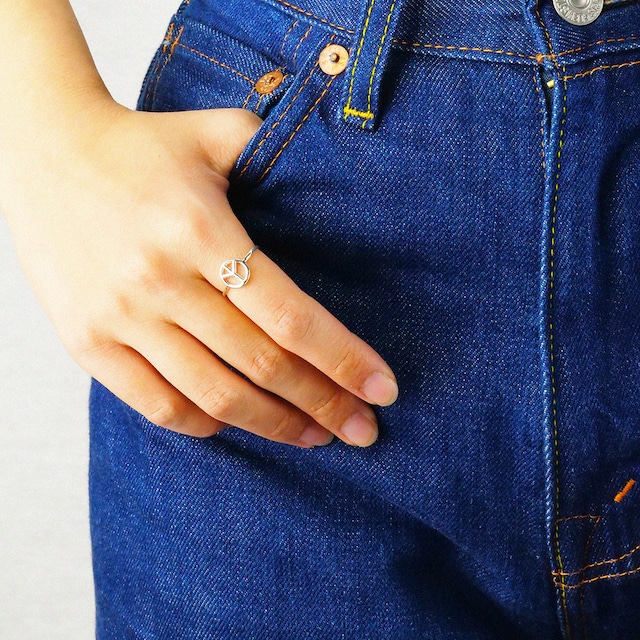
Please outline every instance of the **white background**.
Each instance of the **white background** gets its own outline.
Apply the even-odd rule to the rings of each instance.
[[[90,639],[94,636],[93,588],[91,576],[87,489],[88,437],[87,402],[89,379],[58,344],[56,335],[28,287],[16,261],[5,224],[0,215],[0,639],[5,640],[57,639],[72,640]],[[115,99],[134,109],[144,73],[180,0],[71,0],[100,72]]]

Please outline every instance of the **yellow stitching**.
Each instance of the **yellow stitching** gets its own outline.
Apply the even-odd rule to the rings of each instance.
[[[348,115],[347,110],[351,105],[351,100],[355,76],[355,72],[362,49],[372,10],[376,0],[370,0],[368,11],[356,55],[352,68],[350,84],[348,92],[348,97],[346,106],[344,107],[345,121]]]
[[[298,24],[299,20],[296,19],[292,25],[290,26],[283,39],[280,51],[280,55],[282,59],[284,56],[284,46],[287,39],[293,29]]]
[[[581,581],[574,585],[564,585],[564,588],[569,589],[573,589],[578,588],[584,585],[601,580],[605,580],[614,578],[621,577],[633,574],[640,572],[640,567],[634,569],[618,573],[609,574],[601,576],[598,576]],[[554,580],[555,585],[558,582]]]
[[[306,32],[297,45],[292,58],[292,62],[296,60],[297,53],[302,42],[306,39],[309,34],[311,30],[313,25],[310,25]]]
[[[612,69],[616,69],[633,66],[640,64],[640,60],[636,61],[628,62],[618,64],[610,65],[603,65],[594,68],[588,71],[583,72],[572,75],[567,75],[563,78],[565,81],[582,77],[590,75],[596,72],[601,70]]]
[[[346,106],[343,110],[346,115],[351,115],[356,116],[362,118],[369,119],[374,117],[373,113],[369,111],[366,112],[347,107]]]
[[[310,12],[300,8],[283,0],[275,0],[278,2],[292,9],[310,17],[312,17],[330,26],[343,31],[350,33],[354,33],[354,31],[341,26],[336,25]]]
[[[380,43],[373,66],[370,77],[367,101],[367,112],[372,113],[371,102],[374,78],[378,62],[381,54],[388,30],[391,17],[397,0],[393,0],[387,18]],[[365,122],[364,120],[362,126],[364,129]]]
[[[543,106],[543,101],[536,72],[533,74],[535,87],[538,99],[539,107],[541,118],[541,125],[540,129],[542,142],[542,165],[543,171],[546,175],[546,168],[545,145],[545,133],[544,129],[545,125],[545,116]]]
[[[250,83],[254,83],[255,81],[229,65],[218,60],[198,50],[184,44],[176,42],[175,44],[200,56],[225,68],[229,70],[238,75]]]
[[[502,50],[495,50],[486,48],[465,46],[440,45],[425,43],[412,43],[408,41],[402,41],[394,38],[393,42],[399,44],[413,47],[428,48],[440,50],[464,51],[490,53],[535,60],[539,57],[521,53]]]
[[[242,176],[245,172],[262,145],[274,131],[293,104],[309,81],[318,65],[317,61],[313,68],[291,101],[273,124],[271,128],[263,137],[258,144],[256,148],[248,159],[238,177]]]
[[[259,183],[267,174],[269,172],[276,161],[301,127],[308,118],[322,98],[327,92],[336,76],[331,76],[331,77],[324,90],[295,129],[287,140],[282,146],[278,152],[264,171],[258,180]]]
[[[603,44],[612,43],[619,43],[627,41],[634,41],[640,39],[640,36],[628,36],[630,37],[620,38],[605,39],[597,41],[593,43],[572,49],[563,51],[553,55],[557,57],[563,56],[571,53],[575,53],[582,50]],[[544,56],[547,57],[552,57],[550,56]]]
[[[248,104],[249,100],[255,89],[255,83],[251,88],[243,104],[242,103],[242,108],[246,108],[247,104]],[[262,96],[261,96],[258,102],[258,106],[260,103]]]

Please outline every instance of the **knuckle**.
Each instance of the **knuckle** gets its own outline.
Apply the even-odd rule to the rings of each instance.
[[[237,407],[241,401],[240,393],[229,387],[224,388],[214,385],[210,385],[201,393],[199,404],[206,413],[215,418],[223,422],[227,422],[235,412],[235,407]]]
[[[299,430],[295,428],[293,416],[290,412],[285,411],[276,421],[269,425],[266,431],[263,435],[267,439],[280,442],[289,441],[295,439],[295,435]]]
[[[329,375],[334,379],[353,379],[356,374],[362,369],[365,363],[362,354],[354,347],[346,344],[341,350],[341,356],[335,365],[330,368]]]
[[[287,300],[282,303],[274,310],[272,318],[273,318],[274,336],[277,342],[284,345],[303,342],[310,333],[314,324],[314,317],[311,311],[307,308],[301,306],[292,300]]]
[[[181,422],[181,417],[184,413],[184,407],[182,402],[178,400],[164,397],[147,403],[141,412],[148,420],[157,425],[172,430],[178,430]]]
[[[329,420],[339,413],[341,403],[343,399],[343,393],[341,389],[335,388],[331,393],[312,405],[307,412],[318,422]]]
[[[288,365],[288,356],[284,351],[274,346],[270,345],[258,350],[252,355],[251,368],[252,377],[262,383],[267,385],[273,382],[279,377],[285,375]]]

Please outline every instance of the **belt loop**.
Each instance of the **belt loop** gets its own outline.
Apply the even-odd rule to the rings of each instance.
[[[343,117],[346,122],[367,130],[375,130],[378,113],[380,83],[383,72],[387,62],[401,6],[406,0],[366,0],[353,43],[343,97]]]

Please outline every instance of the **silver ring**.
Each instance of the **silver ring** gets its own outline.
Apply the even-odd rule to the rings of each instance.
[[[222,294],[223,296],[227,296],[229,289],[238,289],[242,287],[249,281],[250,275],[250,270],[247,261],[259,247],[256,245],[241,259],[233,259],[223,262],[220,268],[220,276],[226,287]]]

